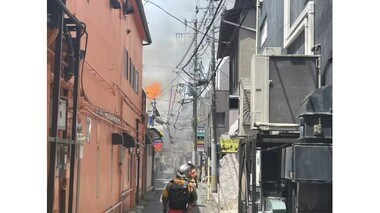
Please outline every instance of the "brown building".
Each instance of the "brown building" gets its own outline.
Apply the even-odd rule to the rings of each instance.
[[[145,94],[142,89],[143,46],[151,43],[150,34],[141,0],[73,1],[48,0],[47,52],[48,130],[48,175],[47,202],[48,212],[123,212],[136,206],[139,197],[149,189],[151,177],[147,178],[147,173],[151,174],[152,144],[146,144],[146,123]]]

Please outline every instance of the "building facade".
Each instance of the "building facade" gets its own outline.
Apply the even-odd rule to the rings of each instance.
[[[230,94],[239,97],[238,121],[239,155],[240,172],[239,179],[239,213],[254,209],[261,211],[307,212],[311,211],[332,212],[332,134],[332,104],[332,1],[292,0],[262,0],[252,1],[243,0],[235,2],[235,7],[223,13],[221,23],[217,58],[230,57]],[[307,125],[314,127],[312,132],[304,133]],[[291,157],[301,155],[306,157],[302,160]],[[311,117],[320,123],[313,123],[309,121]],[[316,141],[323,145],[314,147]],[[300,178],[306,172],[309,176]],[[318,132],[319,126],[324,132]],[[245,165],[253,165],[249,169]],[[251,151],[252,155],[245,155]]]
[[[149,150],[145,142],[146,127],[145,102],[142,87],[143,46],[151,43],[150,35],[141,1],[136,0],[92,1],[74,1],[68,0],[65,4],[57,0],[48,0],[48,18],[47,73],[49,141],[48,146],[48,212],[104,212],[114,210],[122,212],[135,207],[139,197],[146,189],[145,168],[148,162],[146,154]]]

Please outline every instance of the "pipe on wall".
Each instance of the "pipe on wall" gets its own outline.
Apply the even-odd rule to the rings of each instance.
[[[56,42],[55,56],[54,73],[53,92],[52,111],[51,118],[52,116],[51,123],[50,136],[55,139],[58,135],[58,120],[60,93],[60,78],[62,71],[61,60],[62,62],[62,54],[63,32],[63,23],[64,19],[62,11],[59,10],[57,15],[59,24],[59,31]],[[56,142],[50,142],[49,161],[49,165],[47,187],[47,212],[53,212],[54,208],[54,201],[55,175],[56,153]]]
[[[74,73],[75,71],[74,93],[74,97],[73,122],[72,137],[75,142],[76,135],[76,122],[78,110],[78,85],[80,49],[80,38],[82,34],[82,29],[85,33],[86,31],[82,23],[67,9],[65,3],[67,2],[64,0],[54,0],[59,8],[57,12],[58,19],[59,25],[59,32],[58,37],[56,41],[55,62],[53,97],[52,124],[51,131],[51,137],[57,137],[58,129],[58,107],[60,96],[60,85],[62,69],[62,47],[63,39],[64,17],[64,13],[68,16],[70,21],[72,21],[76,25],[77,31],[77,40],[75,55],[75,66]],[[50,160],[48,180],[47,195],[47,212],[53,212],[54,204],[54,186],[56,154],[56,146],[55,142],[50,144]],[[72,212],[73,188],[74,166],[75,144],[72,144],[70,167],[69,211]]]
[[[261,14],[260,11],[260,7],[262,7],[258,4],[260,4],[260,0],[256,0],[256,42],[255,40],[256,46],[256,53],[254,54],[259,54],[260,47],[259,46],[259,41],[258,43],[259,39],[260,30],[259,23],[259,19]]]
[[[139,185],[140,181],[140,153],[139,151],[137,153],[137,150],[139,150],[139,144],[140,143],[137,143],[136,148],[137,166],[137,178],[136,195],[136,204],[138,204],[139,200],[139,191],[140,183]],[[139,119],[136,119],[136,138],[138,141],[139,137]]]
[[[73,106],[73,110],[72,133],[72,140],[76,142],[75,143],[71,145],[70,154],[70,176],[69,199],[69,205],[68,207],[69,213],[73,212],[74,209],[73,204],[74,190],[75,159],[75,155],[76,147],[78,143],[76,141],[78,110],[78,98],[79,82],[79,78],[80,56],[80,43],[82,32],[81,28],[77,28],[76,31],[76,35],[74,51],[74,83]]]
[[[309,1],[304,9],[297,18],[291,26],[290,19],[290,0],[285,0],[284,3],[284,48],[288,48],[304,30],[305,36],[305,55],[312,55],[311,49],[314,45],[314,1]]]

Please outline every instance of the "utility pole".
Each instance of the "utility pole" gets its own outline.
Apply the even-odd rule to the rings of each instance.
[[[197,62],[198,58],[197,49],[197,32],[198,34],[197,25],[197,18],[194,23],[195,29],[195,33],[194,52],[195,50],[194,57],[194,73],[193,78],[194,82],[192,86],[193,92],[193,137],[194,141],[193,142],[192,159],[192,163],[196,166],[197,166],[197,88],[196,86],[198,66]]]
[[[215,78],[216,73],[215,66],[215,29],[214,24],[212,24],[211,31],[212,36],[211,37],[212,42],[211,45],[211,77],[211,102],[212,124],[212,130],[211,151],[211,168],[212,166],[211,173],[211,191],[214,193],[218,192],[217,191],[217,166],[218,168],[217,159],[217,143],[216,122],[216,99]],[[211,14],[214,14],[214,2],[212,2],[211,4],[210,11],[211,9]]]

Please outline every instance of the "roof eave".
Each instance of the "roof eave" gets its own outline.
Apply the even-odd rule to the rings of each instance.
[[[136,0],[138,8],[140,15],[141,20],[143,24],[144,31],[146,36],[146,42],[148,42],[142,45],[150,45],[152,42],[151,36],[150,34],[148,25],[145,13],[142,2],[141,0]]]

